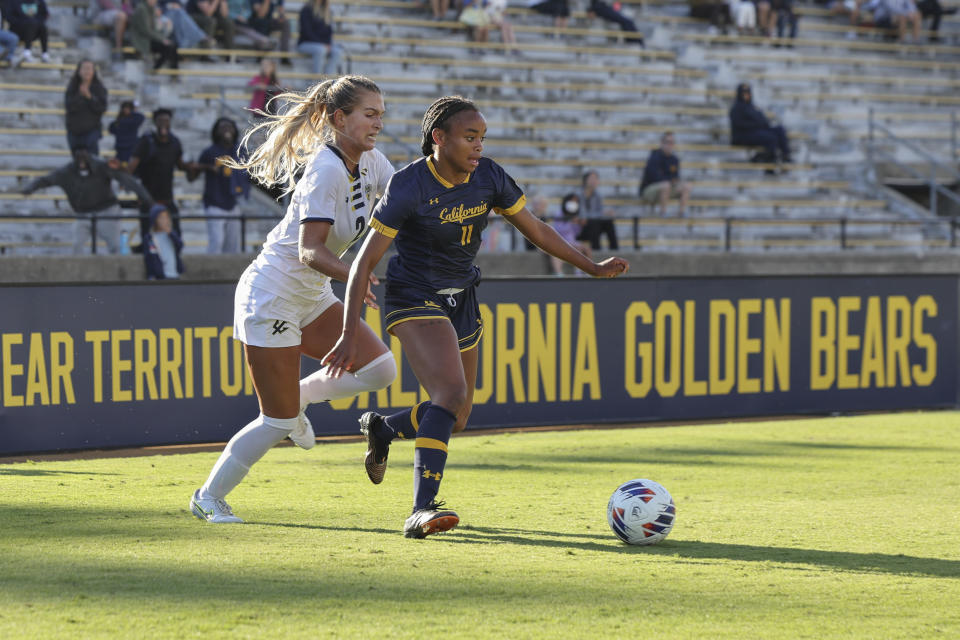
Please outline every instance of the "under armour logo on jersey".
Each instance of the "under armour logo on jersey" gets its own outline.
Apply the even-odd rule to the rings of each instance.
[[[281,334],[290,328],[286,325],[287,321],[276,320],[273,324],[273,330],[272,335]]]
[[[431,205],[435,205],[439,203],[439,198],[432,198],[429,200],[429,204]]]

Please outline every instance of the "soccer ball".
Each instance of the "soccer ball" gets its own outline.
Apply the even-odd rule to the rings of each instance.
[[[672,498],[668,491],[659,483],[646,479],[634,479],[619,486],[609,500],[607,508],[608,523],[613,531],[623,542],[633,545],[650,545],[658,543],[666,537],[672,529],[676,515],[676,509]]]

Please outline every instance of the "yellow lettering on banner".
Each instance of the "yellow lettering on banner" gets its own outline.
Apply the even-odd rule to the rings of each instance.
[[[158,347],[159,359],[160,395],[161,399],[169,399],[172,390],[174,398],[179,399],[184,397],[183,385],[180,374],[180,370],[183,360],[183,343],[180,332],[176,329],[170,328],[160,328],[159,333],[159,343]]]
[[[784,391],[790,391],[790,378],[791,300],[787,298],[780,298],[780,304],[779,323],[775,299],[764,299],[764,392],[774,392],[774,378],[779,382],[779,390]]]
[[[865,315],[860,377],[859,384],[860,388],[869,388],[873,386],[881,388],[886,387],[886,379],[884,365],[883,330],[883,323],[880,300],[879,296],[870,296],[867,300]]]
[[[735,334],[736,310],[731,301],[724,299],[710,300],[709,313],[709,351],[708,374],[710,395],[725,395],[730,393],[736,381],[735,374]],[[721,337],[720,330],[721,322],[723,326],[723,337]],[[721,376],[721,359],[723,363],[723,373]]]
[[[760,299],[750,298],[738,300],[737,335],[737,393],[756,393],[760,391],[760,378],[749,378],[749,356],[761,353],[761,340],[757,338],[749,338],[749,332],[750,316],[761,312],[762,306]]]
[[[572,315],[572,304],[563,302],[560,306],[560,370],[559,381],[560,385],[559,396],[561,401],[569,401],[571,398],[571,361]]]
[[[919,386],[930,386],[936,377],[937,371],[937,343],[932,335],[923,331],[924,317],[936,318],[938,314],[938,306],[934,298],[929,295],[923,295],[918,297],[913,310],[913,340],[917,347],[926,352],[925,368],[918,364],[912,366],[913,381]]]
[[[652,346],[650,342],[637,342],[637,321],[649,326],[653,319],[652,311],[647,302],[632,302],[627,308],[624,318],[624,334],[625,338],[624,355],[625,388],[629,396],[633,398],[639,398],[646,397],[652,388]],[[638,377],[637,365],[638,359],[640,363],[640,371]]]
[[[94,331],[89,330],[85,332],[85,341],[92,343],[92,354],[93,364],[92,368],[93,382],[94,402],[99,403],[103,402],[103,378],[104,374],[102,349],[105,342],[109,341],[111,332],[103,330]]]
[[[695,376],[696,348],[695,340],[696,326],[696,302],[688,299],[684,304],[684,334],[683,357],[683,374],[684,378],[683,387],[685,396],[702,396],[707,394],[707,380],[696,380]]]
[[[138,401],[145,399],[144,389],[146,389],[149,399],[153,400],[159,398],[156,381],[156,370],[158,358],[157,353],[157,337],[153,330],[147,329],[135,329],[134,334],[134,398]]]
[[[31,333],[28,357],[28,364],[26,384],[25,401],[26,406],[34,406],[36,396],[40,395],[40,403],[45,406],[50,404],[50,397],[48,380],[47,376],[46,359],[43,343],[43,333]]]
[[[132,333],[130,330],[115,330],[110,332],[111,341],[111,370],[112,392],[111,398],[113,402],[122,402],[132,400],[133,394],[130,390],[122,388],[122,373],[132,371],[133,365],[131,360],[121,358],[121,343],[130,341]]]
[[[836,374],[835,364],[836,322],[837,309],[832,299],[825,297],[815,297],[811,300],[810,377],[810,390],[821,390],[828,389],[833,385]]]
[[[484,404],[490,400],[493,395],[495,386],[494,379],[494,361],[495,341],[494,320],[492,311],[487,304],[480,304],[481,321],[484,328],[479,347],[481,351],[480,356],[480,367],[474,393],[474,405]]]
[[[233,340],[233,326],[226,326],[221,329],[219,334],[220,386],[221,392],[228,397],[233,397],[239,395],[243,387],[243,356],[239,342]]]
[[[508,402],[507,386],[508,382],[512,383],[513,398],[515,402],[520,403],[525,402],[521,361],[525,351],[525,334],[523,330],[525,317],[523,310],[515,303],[496,304],[497,343],[496,348],[496,402],[500,404]],[[507,343],[509,334],[508,323],[512,325],[513,346],[509,347]]]
[[[594,304],[587,302],[581,304],[577,340],[572,395],[572,399],[576,401],[583,399],[583,387],[588,384],[590,388],[589,397],[593,400],[601,399],[600,375]]]
[[[681,382],[681,376],[679,371],[681,343],[681,312],[679,306],[673,301],[663,301],[657,307],[654,320],[655,336],[654,340],[655,352],[654,364],[655,368],[655,384],[658,394],[662,397],[673,397],[679,389]],[[669,343],[666,334],[668,321],[669,323]],[[666,369],[668,362],[670,366],[669,375]],[[669,347],[669,357],[665,352]]]
[[[195,390],[194,383],[194,363],[193,340],[193,328],[185,328],[183,342],[184,364],[184,390],[186,398],[193,398]]]
[[[200,341],[201,349],[201,381],[202,397],[212,397],[212,366],[211,341],[218,336],[219,330],[215,327],[197,327],[194,331],[196,338]]]
[[[68,404],[76,404],[75,395],[72,380],[72,374],[74,367],[74,342],[72,336],[66,332],[51,332],[50,337],[51,368],[50,372],[51,382],[51,402],[55,405],[60,404],[61,400],[60,390],[62,385],[65,398]],[[61,359],[61,347],[63,355]]]
[[[842,389],[853,389],[858,387],[858,379],[856,375],[849,372],[849,352],[860,349],[860,336],[856,334],[851,334],[849,328],[849,316],[851,312],[858,311],[861,306],[860,298],[856,296],[840,296],[837,301],[837,310],[838,326],[836,346],[838,359],[837,370],[837,388]]]
[[[22,376],[24,371],[23,364],[16,364],[13,362],[12,347],[15,345],[23,344],[23,334],[19,333],[4,333],[2,338],[3,389],[4,407],[19,407],[24,406],[24,396],[13,393],[13,378],[16,376]]]
[[[911,337],[911,322],[910,304],[906,296],[889,296],[887,303],[887,378],[888,386],[893,387],[897,386],[897,374],[899,373],[902,386],[907,387],[911,385],[908,355],[907,351]]]
[[[543,382],[544,400],[548,402],[556,402],[557,370],[557,354],[555,337],[557,333],[557,304],[547,303],[545,309],[546,320],[542,319],[539,305],[531,303],[528,307],[529,322],[528,327],[528,376],[529,402],[540,402],[540,383]]]
[[[406,407],[411,406],[417,403],[417,391],[405,391],[402,389],[403,379],[403,374],[402,367],[398,367],[397,375],[390,387],[390,394],[391,406],[396,407]],[[390,344],[391,350],[398,362],[402,362],[402,353],[400,341],[395,336],[391,336]]]

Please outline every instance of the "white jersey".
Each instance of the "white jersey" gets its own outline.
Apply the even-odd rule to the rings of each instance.
[[[384,154],[376,149],[361,153],[356,175],[351,175],[338,153],[324,144],[307,164],[303,176],[296,186],[284,217],[269,234],[259,255],[246,271],[246,277],[249,284],[288,299],[317,299],[330,278],[299,261],[299,227],[303,221],[328,221],[332,225],[325,244],[330,251],[339,257],[361,236],[366,227],[372,212],[374,195],[382,195],[394,169]]]

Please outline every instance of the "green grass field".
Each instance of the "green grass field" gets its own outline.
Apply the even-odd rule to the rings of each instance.
[[[454,439],[441,495],[462,517],[460,528],[423,540],[405,540],[399,530],[411,504],[411,443],[395,444],[385,483],[373,487],[363,474],[361,442],[320,445],[309,452],[282,446],[270,452],[228,499],[245,525],[212,526],[188,515],[187,501],[219,454],[213,453],[0,465],[0,638],[205,638],[216,637],[327,638],[593,638],[614,636],[672,638],[958,638],[960,627],[960,413],[944,412],[655,428],[484,435]],[[638,477],[654,478],[673,492],[679,517],[670,538],[655,547],[624,546],[606,526],[606,500],[619,483]]]

